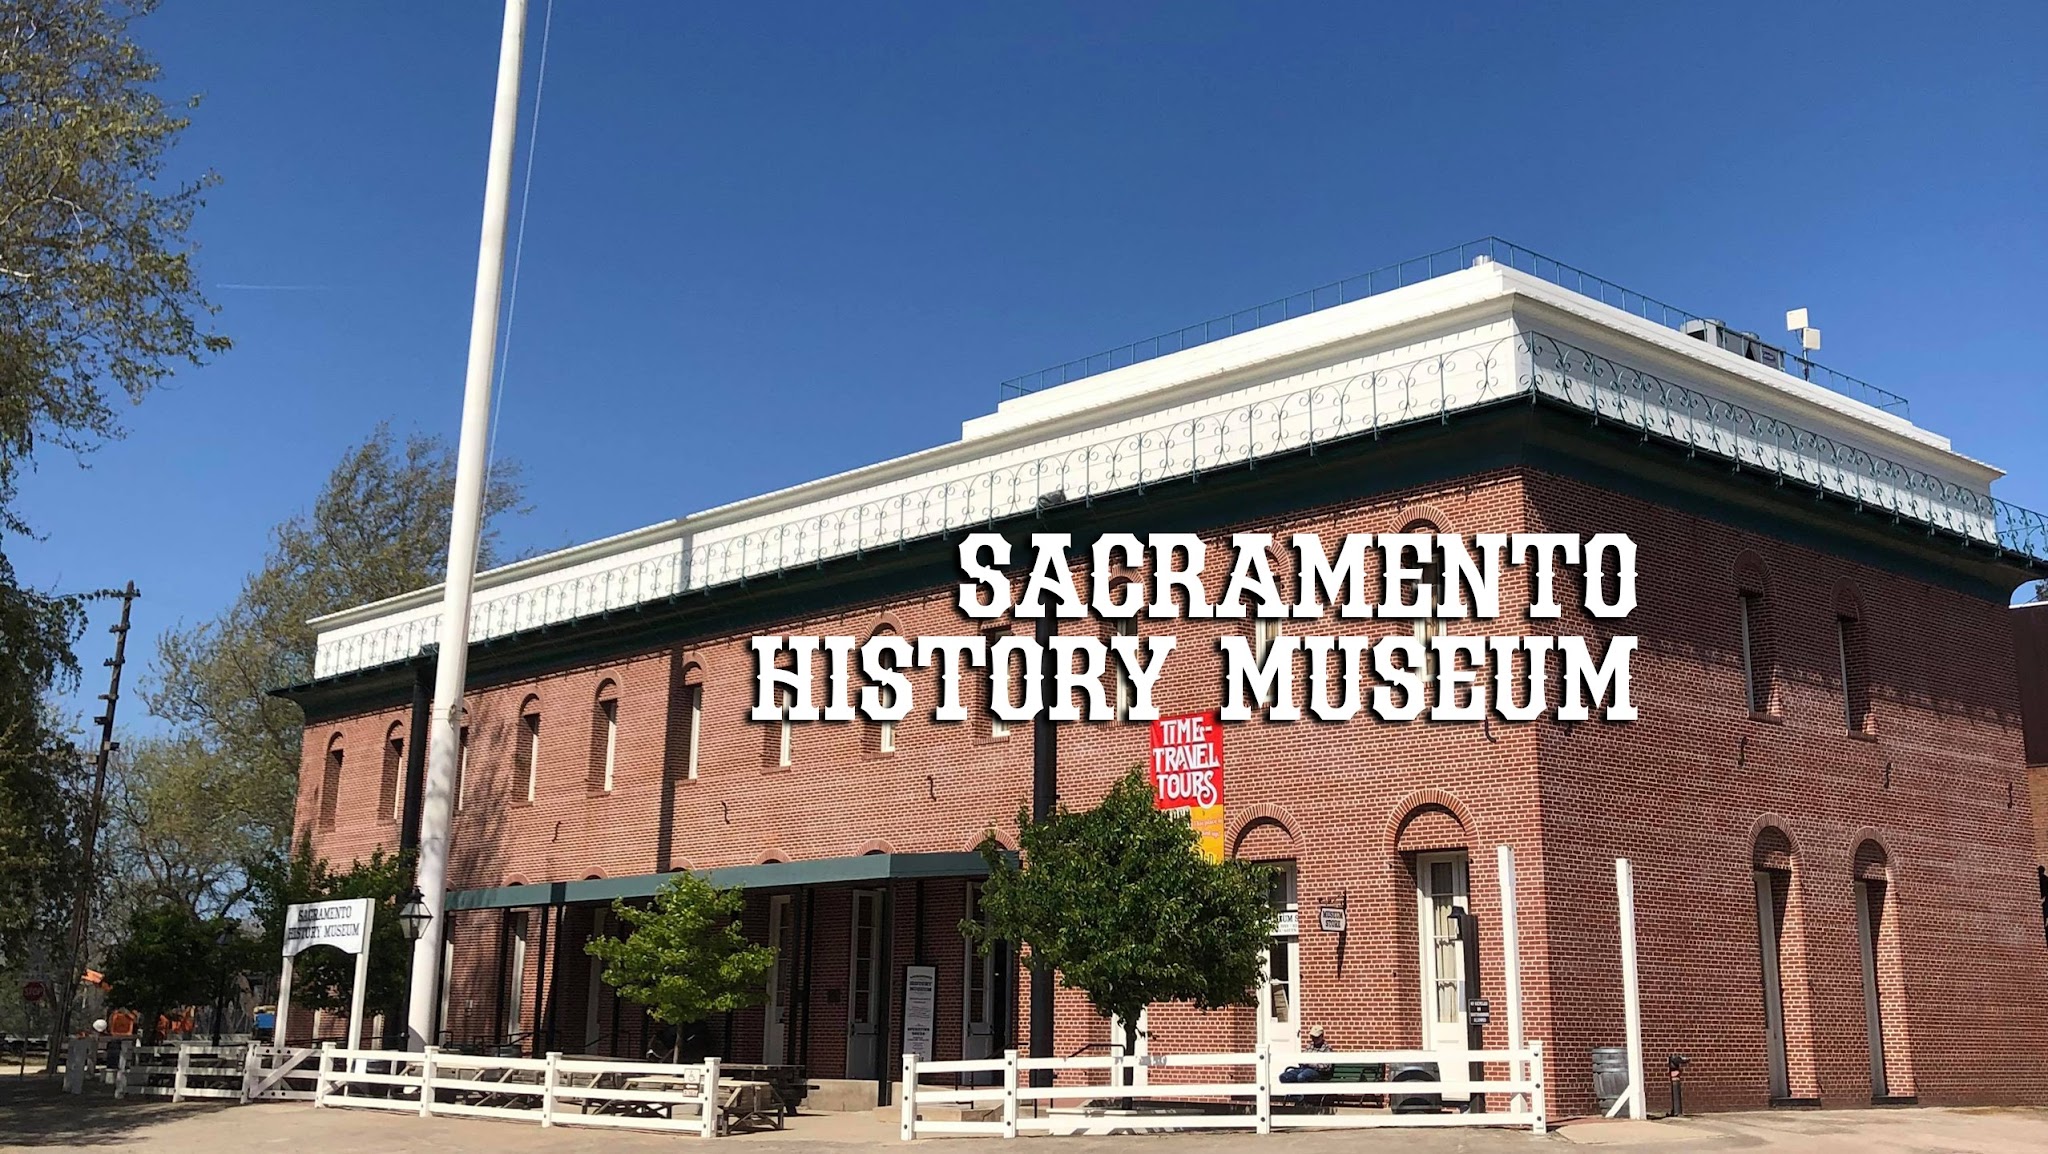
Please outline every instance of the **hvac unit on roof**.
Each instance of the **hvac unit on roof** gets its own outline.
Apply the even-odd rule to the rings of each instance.
[[[1683,323],[1681,332],[1771,368],[1784,371],[1785,355],[1783,350],[1765,343],[1757,334],[1729,329],[1723,322],[1713,319],[1697,319]]]

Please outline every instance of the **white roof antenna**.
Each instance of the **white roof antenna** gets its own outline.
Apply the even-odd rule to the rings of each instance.
[[[1810,325],[1809,308],[1798,308],[1786,312],[1786,325],[1788,332],[1797,334],[1802,354],[1810,354],[1821,349],[1821,330]],[[1810,355],[1801,355],[1799,359],[1801,363],[1804,377],[1810,381],[1812,366]]]

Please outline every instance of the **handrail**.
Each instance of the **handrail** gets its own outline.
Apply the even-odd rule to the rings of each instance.
[[[1471,267],[1474,260],[1483,257],[1676,330],[1706,317],[1669,304],[1502,239],[1488,236],[1339,280],[1229,314],[1002,381],[1004,399],[1040,391],[1362,299]],[[1901,416],[1909,415],[1909,402],[1902,396],[1789,351],[1786,360],[1800,365],[1802,378]]]
[[[1533,330],[1397,364],[1385,365],[1230,408],[1217,408],[916,488],[875,495],[715,541],[682,540],[672,551],[535,587],[480,597],[472,614],[472,644],[516,637],[576,620],[964,530],[1031,513],[1047,500],[1075,503],[1354,439],[1377,438],[1396,428],[1450,420],[1454,413],[1516,400],[1544,399],[1607,420],[1621,419],[1694,453],[1772,472],[1931,530],[2048,563],[2048,517]],[[422,616],[321,644],[315,674],[323,678],[410,659],[437,634],[438,616]]]

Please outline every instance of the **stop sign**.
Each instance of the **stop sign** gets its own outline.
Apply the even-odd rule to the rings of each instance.
[[[23,986],[22,991],[24,1000],[28,1002],[40,1002],[44,998],[46,991],[44,982],[37,980],[28,980]]]

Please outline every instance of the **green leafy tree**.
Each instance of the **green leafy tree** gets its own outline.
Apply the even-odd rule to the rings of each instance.
[[[748,942],[738,921],[745,903],[742,889],[722,889],[686,871],[675,874],[658,889],[650,909],[614,902],[616,916],[632,929],[623,937],[596,937],[585,946],[588,954],[604,963],[603,979],[628,1000],[644,1005],[655,1020],[680,1028],[712,1016],[765,1002],[767,976],[775,961],[775,950]]]
[[[454,457],[441,439],[415,435],[399,440],[384,425],[345,452],[310,508],[275,528],[272,549],[223,615],[161,636],[148,698],[152,712],[178,726],[177,739],[151,745],[138,756],[126,792],[143,850],[153,869],[176,860],[178,891],[203,895],[195,904],[222,906],[246,891],[248,877],[284,861],[298,787],[303,718],[297,705],[269,696],[269,690],[311,678],[315,633],[306,623],[312,617],[432,585],[444,573],[454,478]],[[517,464],[500,461],[495,464],[487,512],[493,517],[522,511]],[[499,558],[495,531],[484,536],[479,559],[487,566]],[[184,820],[190,814],[206,814],[205,823]]]
[[[105,974],[113,986],[112,1000],[139,1011],[146,1037],[154,1041],[158,1015],[188,1006],[209,1005],[222,989],[225,978],[246,969],[253,959],[252,940],[242,933],[239,925],[227,919],[201,919],[179,903],[167,901],[134,909],[127,922],[125,932],[108,957]]]
[[[302,845],[294,855],[259,874],[256,887],[256,905],[266,966],[274,966],[282,954],[287,906],[327,900],[369,898],[375,901],[365,999],[366,1007],[397,1008],[402,997],[412,954],[412,943],[406,939],[396,914],[412,884],[413,866],[411,854],[387,855],[380,847],[345,871],[336,871],[323,859],[314,859],[309,845]],[[351,1008],[356,957],[328,947],[310,947],[295,956],[291,1005],[344,1013]]]
[[[1198,838],[1184,817],[1154,809],[1150,784],[1141,770],[1133,770],[1090,810],[1060,810],[1043,822],[1033,822],[1026,810],[1018,813],[1021,865],[1011,860],[991,833],[979,847],[990,873],[982,895],[986,923],[963,922],[960,929],[985,954],[1001,942],[1017,942],[1030,949],[1023,962],[1035,970],[1056,970],[1063,986],[1082,991],[1098,1012],[1123,1022],[1127,1049],[1135,1049],[1138,1017],[1151,1002],[1187,1001],[1202,1009],[1253,1003],[1275,917],[1268,900],[1269,870],[1233,859],[1213,864],[1200,854]]]
[[[147,0],[0,0],[0,957],[22,957],[29,941],[58,936],[76,886],[80,753],[48,709],[51,696],[76,684],[73,645],[83,627],[86,598],[23,588],[7,558],[4,537],[29,535],[28,519],[16,505],[18,483],[42,447],[82,455],[121,433],[118,400],[136,402],[180,366],[196,365],[228,348],[228,341],[207,326],[213,310],[200,291],[188,231],[211,175],[184,182],[167,179],[162,167],[188,121],[159,94],[160,68],[130,37],[129,22],[154,6]]]
[[[129,22],[154,8],[154,0],[5,0],[0,5],[0,501],[10,502],[21,470],[40,441],[77,453],[121,434],[113,396],[138,401],[182,364],[197,365],[230,345],[204,323],[214,310],[201,293],[188,230],[213,175],[183,182],[164,179],[163,161],[189,123],[157,91],[161,68],[130,38]]]

